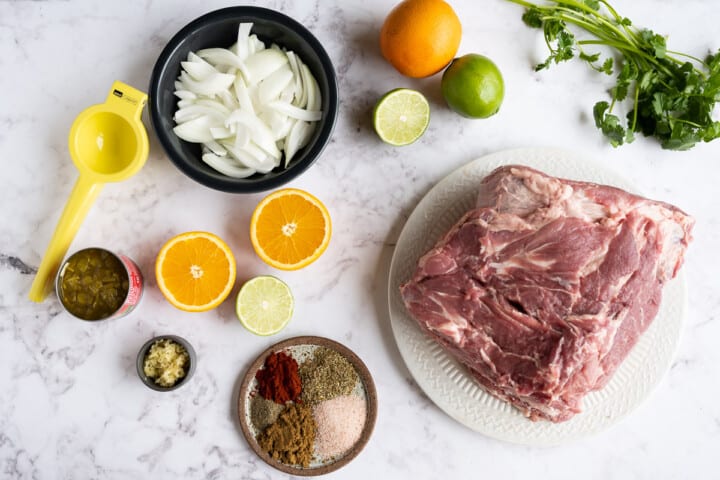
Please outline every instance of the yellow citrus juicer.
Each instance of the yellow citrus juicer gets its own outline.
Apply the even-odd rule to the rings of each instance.
[[[149,148],[148,136],[141,119],[142,111],[147,101],[147,95],[121,82],[115,81],[104,103],[92,106],[82,111],[73,123],[69,135],[69,149],[71,157],[80,174],[63,211],[31,287],[29,297],[33,302],[42,302],[52,290],[55,277],[62,261],[81,224],[105,183],[126,180],[139,171],[147,160]]]

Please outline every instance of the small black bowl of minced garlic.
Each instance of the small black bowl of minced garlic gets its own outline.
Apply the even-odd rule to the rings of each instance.
[[[170,391],[178,388],[186,383],[194,373],[196,361],[196,354],[191,345],[183,338],[172,335],[163,335],[152,338],[143,345],[137,356],[137,371],[140,378],[146,386],[157,391]]]

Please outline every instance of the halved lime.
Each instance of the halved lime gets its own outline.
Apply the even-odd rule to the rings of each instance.
[[[429,123],[430,115],[430,109],[428,101],[420,92],[411,89],[399,88],[386,93],[376,104],[373,115],[373,122],[375,130],[383,141],[394,146],[401,146],[410,144],[417,140],[425,131]]]
[[[243,285],[238,294],[236,304],[236,313],[242,325],[254,334],[265,336],[274,334],[282,330],[289,322],[293,313],[294,302],[292,294],[289,288],[284,282],[273,276],[259,276],[249,280]]]

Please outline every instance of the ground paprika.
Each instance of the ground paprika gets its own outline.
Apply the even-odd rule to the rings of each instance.
[[[298,365],[295,359],[291,356],[283,352],[273,352],[267,358],[263,368],[257,371],[256,376],[258,383],[258,392],[264,398],[283,405],[289,401],[297,402],[302,390],[301,380],[298,371]]]

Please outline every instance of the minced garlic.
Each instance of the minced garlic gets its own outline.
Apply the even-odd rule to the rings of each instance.
[[[157,385],[164,387],[170,387],[186,375],[186,367],[189,363],[189,357],[184,347],[170,339],[161,339],[154,342],[150,348],[144,360],[143,369],[146,376],[153,379]]]

